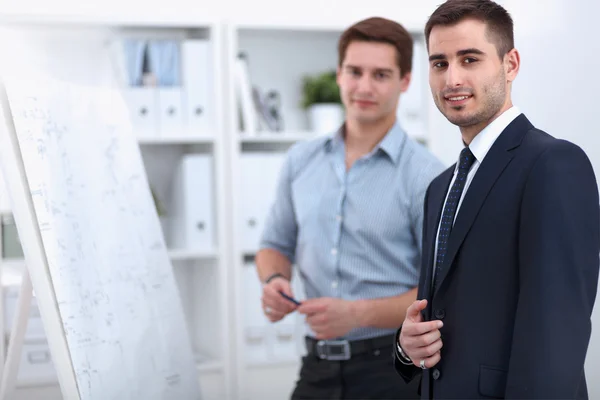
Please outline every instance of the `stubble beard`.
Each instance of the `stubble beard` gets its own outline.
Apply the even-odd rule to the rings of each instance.
[[[450,107],[453,111],[447,112],[444,96],[441,92],[434,96],[436,105],[442,114],[453,124],[461,128],[470,127],[487,122],[495,116],[503,106],[506,99],[506,76],[502,68],[496,79],[491,83],[482,88],[480,98],[484,100],[479,109],[471,113],[454,113],[457,111],[462,111],[467,107],[462,105],[458,106]]]

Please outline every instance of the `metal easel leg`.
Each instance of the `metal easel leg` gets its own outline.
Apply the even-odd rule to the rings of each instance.
[[[7,400],[14,390],[16,386],[16,382],[18,373],[21,354],[29,317],[32,299],[32,285],[29,273],[26,267],[23,273],[20,291],[13,323],[13,328],[10,336],[6,360],[2,373],[2,379],[0,385],[0,400]]]

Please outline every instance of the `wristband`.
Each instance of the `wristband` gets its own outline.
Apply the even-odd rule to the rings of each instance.
[[[402,327],[402,325],[398,330],[396,334],[395,339],[396,349],[398,353],[399,358],[398,356],[400,362],[405,365],[414,365],[410,357],[405,353],[400,345],[399,340],[400,335]]]
[[[265,280],[264,284],[268,284],[270,281],[278,277],[280,277],[287,280],[287,278],[280,273],[275,273],[271,275]]]

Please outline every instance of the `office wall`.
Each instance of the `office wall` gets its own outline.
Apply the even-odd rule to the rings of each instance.
[[[594,27],[597,21],[593,21],[600,11],[600,3],[590,0],[580,0],[570,1],[567,8],[567,0],[546,0],[543,9],[549,11],[542,19],[534,7],[527,2],[511,1],[506,5],[512,9],[515,18],[516,44],[522,55],[522,67],[514,89],[514,99],[540,128],[547,130],[552,135],[570,140],[581,146],[589,155],[595,168],[596,175],[600,176],[600,138],[597,134],[597,96],[600,89],[600,82],[597,76],[597,66],[600,61],[600,54],[597,49],[599,35]]]
[[[544,15],[542,19],[537,8],[529,2],[510,0],[504,3],[512,11],[516,26],[516,44],[522,55],[522,67],[514,88],[514,101],[530,118],[534,124],[555,136],[575,142],[587,152],[595,168],[596,176],[600,177],[600,137],[598,133],[598,95],[600,91],[597,68],[600,63],[600,54],[597,50],[599,36],[595,27],[597,23],[596,19],[600,12],[600,2],[589,0],[544,0]],[[586,362],[589,394],[590,399],[600,398],[600,341],[600,301],[597,299],[593,317],[592,338]]]

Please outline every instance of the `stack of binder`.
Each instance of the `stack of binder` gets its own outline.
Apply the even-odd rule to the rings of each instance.
[[[122,87],[124,97],[129,107],[132,126],[136,136],[142,138],[204,137],[212,136],[214,128],[214,112],[210,100],[213,89],[212,52],[210,39],[161,40],[127,39],[112,43],[111,53],[116,66],[116,72]]]

